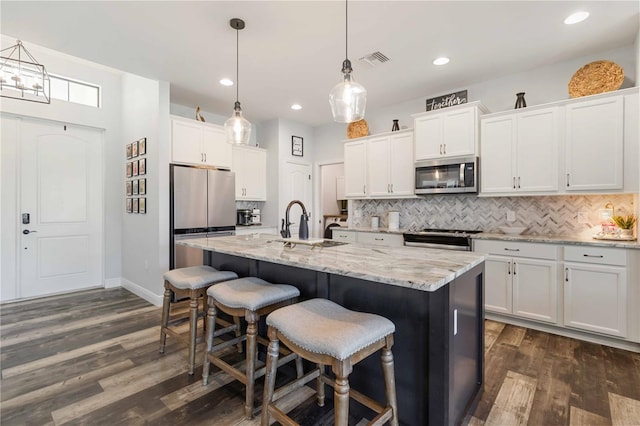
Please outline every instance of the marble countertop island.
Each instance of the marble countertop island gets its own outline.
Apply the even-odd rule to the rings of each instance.
[[[466,272],[484,261],[484,256],[476,253],[411,247],[388,247],[348,244],[331,247],[312,247],[299,244],[293,247],[286,247],[273,235],[259,234],[237,236],[191,239],[177,243],[209,251],[302,268],[425,291],[435,291],[451,282]]]

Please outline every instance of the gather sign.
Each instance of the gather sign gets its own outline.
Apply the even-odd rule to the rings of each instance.
[[[467,103],[467,90],[461,91],[432,98],[426,99],[426,111],[430,111]]]

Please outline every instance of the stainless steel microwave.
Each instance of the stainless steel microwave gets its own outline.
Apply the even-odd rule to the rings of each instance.
[[[456,158],[426,160],[420,161],[415,163],[415,193],[419,195],[424,194],[447,193],[478,193],[478,178],[477,173],[478,165],[478,161],[477,157],[460,157]]]

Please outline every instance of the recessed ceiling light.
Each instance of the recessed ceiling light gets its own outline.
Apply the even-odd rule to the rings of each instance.
[[[224,78],[220,80],[219,83],[224,86],[231,86],[235,83],[233,81],[227,78]]]
[[[564,21],[565,24],[570,25],[578,23],[583,21],[589,17],[589,12],[584,11],[580,11],[572,14],[567,17]]]
[[[301,110],[302,108],[302,106],[298,104],[293,104],[292,106],[291,104],[291,109],[296,110]]]
[[[450,62],[450,59],[446,57],[438,57],[440,58],[436,58],[433,62],[434,65],[444,65]]]

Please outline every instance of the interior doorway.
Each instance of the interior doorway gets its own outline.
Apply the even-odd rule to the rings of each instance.
[[[20,170],[18,183],[19,215],[17,246],[18,256],[18,273],[17,298],[27,298],[103,286],[103,212],[102,131],[98,130],[33,119],[23,119],[20,126],[19,151]]]

